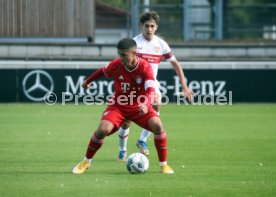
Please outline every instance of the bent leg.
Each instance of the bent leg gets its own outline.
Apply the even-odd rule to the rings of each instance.
[[[152,103],[152,107],[158,114],[159,115],[161,104],[161,94],[159,90],[157,93],[156,91],[154,98],[154,102]],[[146,129],[142,129],[141,134],[137,143],[139,144],[140,143],[147,147],[146,142],[149,137],[151,134],[151,132]],[[148,154],[149,156],[149,151],[146,147],[147,151],[146,151]]]
[[[86,159],[87,159],[91,160],[98,150],[102,145],[104,141],[104,138],[111,133],[112,133],[114,126],[110,121],[106,120],[101,120],[100,124],[96,131],[93,134],[93,135],[90,140],[86,153]]]
[[[103,143],[104,138],[109,135],[113,134],[118,128],[118,126],[122,124],[124,120],[124,118],[122,114],[119,109],[110,107],[108,107],[103,114],[102,117],[101,121],[97,129],[90,140],[87,150],[86,154],[86,158],[88,159],[92,159],[95,154],[99,148],[100,148]]]
[[[149,130],[153,132],[154,134],[154,141],[158,156],[160,162],[161,172],[166,174],[170,174],[174,173],[174,172],[171,167],[167,165],[167,139],[166,134],[163,128],[162,123],[157,113],[151,108],[149,108],[149,112],[143,116],[131,120],[140,126]]]
[[[74,167],[72,171],[75,174],[81,174],[85,172],[91,165],[91,163],[92,159],[98,150],[102,146],[105,136],[110,134],[112,131],[114,127],[112,123],[111,122],[106,120],[102,120],[98,128],[93,134],[92,138],[91,138],[87,149],[85,158]]]
[[[154,132],[154,140],[155,146],[157,150],[158,156],[160,163],[161,172],[165,174],[172,174],[174,173],[173,169],[169,166],[167,164],[167,140],[166,133],[163,129],[162,123],[159,117],[154,117],[150,119],[148,124],[152,129],[153,134]]]
[[[159,117],[152,117],[148,122],[149,125],[151,129],[154,134],[154,143],[157,150],[158,156],[161,165],[162,164],[167,162],[167,142],[166,133],[163,128],[162,123]]]

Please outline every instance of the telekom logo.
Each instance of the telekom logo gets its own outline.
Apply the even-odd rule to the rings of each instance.
[[[126,83],[122,82],[121,85],[123,92],[124,93],[128,92],[126,91],[130,89],[130,83]]]

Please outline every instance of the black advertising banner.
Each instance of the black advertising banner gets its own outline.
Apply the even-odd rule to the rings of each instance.
[[[106,96],[113,94],[113,84],[112,79],[102,78],[93,83],[89,90],[82,89],[81,85],[85,78],[91,74],[95,70],[83,69],[0,69],[0,80],[1,84],[0,89],[1,93],[0,102],[44,102],[46,93],[51,92],[55,94],[58,102],[77,102],[86,99],[91,102],[98,101],[102,98],[106,99]],[[276,94],[275,90],[276,84],[276,70],[260,69],[216,69],[207,70],[203,69],[191,69],[185,71],[188,86],[196,95],[195,100],[204,100],[209,102],[213,99],[221,99],[226,102],[276,102]],[[182,102],[184,98],[179,98],[179,92],[181,92],[181,86],[178,78],[174,70],[170,69],[160,69],[158,72],[158,79],[160,83],[160,90],[166,102]]]

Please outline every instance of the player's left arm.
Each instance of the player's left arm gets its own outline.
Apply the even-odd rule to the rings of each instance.
[[[145,77],[145,82],[144,87],[146,91],[146,95],[148,99],[149,103],[148,101],[149,106],[150,104],[151,106],[154,101],[155,91],[155,80],[153,71],[152,67],[148,64],[148,62],[145,63],[149,65],[146,68],[144,73]]]
[[[142,116],[148,112],[148,107],[154,102],[155,90],[155,84],[153,71],[150,65],[146,62],[148,65],[144,71],[144,75],[145,81],[144,83],[145,95],[147,98],[145,103],[139,105],[139,111]]]
[[[170,61],[170,64],[174,67],[174,71],[175,70],[177,75],[179,78],[180,82],[182,86],[182,90],[185,95],[186,97],[187,95],[188,100],[191,101],[192,101],[193,96],[193,92],[191,91],[187,85],[187,84],[183,70],[180,64],[175,57],[174,59]]]

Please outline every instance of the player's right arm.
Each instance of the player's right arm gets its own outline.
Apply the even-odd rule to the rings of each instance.
[[[82,86],[84,89],[88,89],[91,85],[91,82],[100,78],[104,76],[104,68],[99,68],[101,69],[98,69],[93,73],[83,82]]]
[[[93,73],[83,82],[82,86],[84,89],[88,89],[91,85],[91,82],[96,80],[100,78],[105,76],[110,78],[111,76],[112,78],[113,71],[115,66],[114,66],[118,60],[116,59],[112,61],[106,66],[106,67],[98,69]]]

